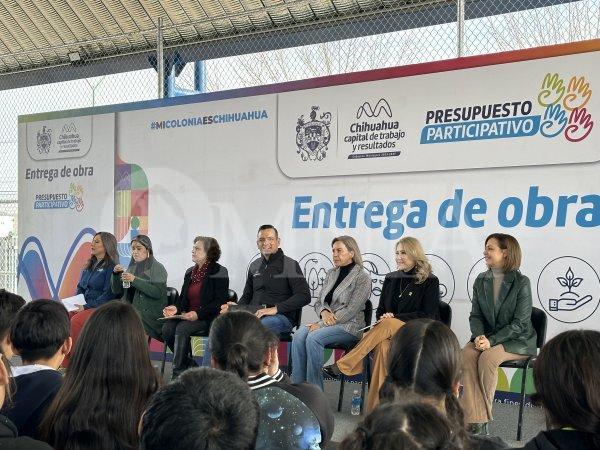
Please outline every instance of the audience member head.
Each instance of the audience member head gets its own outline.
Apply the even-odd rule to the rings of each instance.
[[[194,240],[194,244],[192,254],[192,259],[194,263],[201,265],[205,262],[217,262],[221,255],[221,249],[216,239],[212,237],[198,236]]]
[[[461,369],[462,355],[460,346],[456,337],[450,329],[441,322],[429,319],[418,319],[407,322],[396,334],[393,338],[389,355],[388,377],[378,393],[382,401],[393,401],[413,393],[422,396],[424,400],[436,406],[445,413],[453,425],[454,431],[457,435],[464,437],[464,423],[463,414],[457,399]]]
[[[267,258],[278,251],[281,242],[279,238],[277,229],[272,225],[268,224],[264,224],[258,228],[257,239],[257,245],[258,249],[263,256]]]
[[[249,375],[255,375],[262,371],[265,354],[269,347],[267,330],[256,316],[246,311],[233,311],[219,316],[214,320],[210,329],[209,340],[212,356],[213,367],[233,372],[246,381]]]
[[[112,264],[115,265],[119,263],[119,258],[117,248],[117,242],[115,236],[111,233],[102,231],[95,234],[92,240],[91,247],[91,257],[87,262],[85,268],[87,270],[92,269],[95,262],[98,261],[103,261],[104,265]]]
[[[159,391],[152,399],[142,418],[140,450],[198,450],[211,449],[250,450],[254,448],[258,429],[259,409],[256,399],[245,382],[232,373],[208,368],[200,368],[186,371],[173,382]]]
[[[1,350],[0,353],[0,408],[7,403],[9,403],[11,396],[11,376],[10,363],[7,358]]]
[[[270,329],[265,329],[266,336],[265,337],[267,348],[263,361],[263,372],[264,372],[271,376],[275,375],[279,369],[279,358],[278,353],[280,340],[278,335]]]
[[[492,269],[499,269],[505,272],[514,271],[519,269],[521,264],[522,254],[520,246],[516,238],[510,235],[502,233],[493,233],[486,238],[484,252],[485,262],[488,267]]]
[[[20,296],[12,293],[4,289],[0,289],[0,351],[8,358],[12,357],[12,349],[10,343],[10,327],[18,310],[25,304],[25,300]]]
[[[549,429],[568,427],[593,434],[596,447],[600,448],[600,379],[597,372],[600,365],[600,332],[589,330],[571,330],[559,334],[546,343],[542,348],[539,355],[534,364],[533,374],[536,392],[533,396],[535,402],[542,405],[545,411]]]
[[[352,236],[343,235],[334,238],[331,243],[332,249],[333,262],[336,267],[339,267],[347,265],[353,262],[358,266],[363,267],[363,262],[360,250],[356,241]]]
[[[416,267],[416,273],[417,283],[422,283],[432,274],[432,268],[421,244],[419,240],[413,237],[402,237],[397,243],[395,249],[395,258],[398,269],[407,272]]]
[[[96,309],[87,322],[75,346],[63,384],[47,411],[41,426],[41,433],[45,440],[56,448],[103,448],[138,448],[137,425],[150,397],[158,389],[158,378],[150,362],[145,334],[139,315],[128,302],[109,302]],[[88,437],[100,443],[97,447],[84,446]]]
[[[19,310],[12,324],[10,337],[13,348],[21,357],[24,364],[43,364],[57,369],[71,349],[70,324],[68,313],[63,304],[56,301],[39,299],[28,303]]]
[[[407,402],[405,403],[387,403],[379,406],[371,412],[357,428],[342,441],[339,447],[340,450],[424,450],[433,449],[457,450],[462,448],[453,434],[453,430],[448,421],[434,406],[421,402]]]
[[[139,263],[145,261],[153,256],[153,250],[151,241],[149,237],[145,235],[138,235],[132,239],[131,244],[131,249],[132,257],[130,263]]]

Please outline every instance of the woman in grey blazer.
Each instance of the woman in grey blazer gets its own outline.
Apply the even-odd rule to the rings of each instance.
[[[314,306],[319,321],[302,326],[294,333],[292,344],[292,358],[293,362],[292,379],[294,383],[307,381],[323,389],[323,378],[322,371],[324,346],[334,343],[353,343],[358,341],[363,333],[359,330],[364,327],[364,308],[371,291],[371,279],[363,268],[361,253],[355,240],[349,236],[340,236],[332,240],[332,254],[335,267],[327,273],[318,299]]]

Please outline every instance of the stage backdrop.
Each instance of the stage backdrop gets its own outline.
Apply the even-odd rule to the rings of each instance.
[[[599,328],[600,199],[599,190],[600,131],[596,122],[600,113],[600,40],[580,43],[386,69],[262,87],[158,101],[20,117],[19,226],[20,245],[19,290],[24,296],[58,298],[73,294],[79,270],[89,254],[89,241],[95,230],[115,230],[123,261],[129,260],[129,240],[137,233],[148,233],[153,241],[156,258],[168,268],[170,285],[179,288],[190,261],[191,242],[196,235],[216,236],[223,249],[222,263],[229,269],[231,287],[241,294],[248,265],[258,255],[255,243],[257,226],[270,222],[279,228],[284,253],[298,260],[309,282],[313,300],[318,296],[325,271],[331,268],[330,242],[335,235],[350,234],[357,239],[373,283],[372,300],[376,307],[384,274],[394,269],[394,243],[403,236],[416,236],[423,244],[441,283],[441,297],[454,308],[452,327],[463,344],[469,338],[468,319],[473,279],[485,269],[482,257],[484,238],[491,232],[506,232],[518,237],[524,253],[522,272],[530,278],[534,305],[548,314],[548,337],[571,328]],[[502,371],[499,387],[507,391],[518,389],[521,375]],[[305,307],[303,322],[314,320],[314,312]]]

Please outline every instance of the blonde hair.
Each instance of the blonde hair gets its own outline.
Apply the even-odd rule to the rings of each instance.
[[[411,237],[402,237],[396,244],[395,248],[397,249],[398,245],[402,244],[404,250],[408,256],[415,260],[416,274],[417,284],[423,283],[432,273],[432,268],[421,244],[418,239]]]
[[[493,233],[486,238],[485,242],[486,246],[490,239],[495,239],[497,242],[500,249],[505,250],[507,254],[502,268],[503,272],[515,271],[520,268],[522,258],[522,254],[520,246],[517,240],[512,235],[501,233]]]
[[[352,236],[343,235],[334,238],[331,243],[331,247],[337,242],[341,242],[345,246],[348,251],[354,252],[354,256],[353,259],[354,263],[362,268],[363,266],[363,262],[360,250],[356,241]]]

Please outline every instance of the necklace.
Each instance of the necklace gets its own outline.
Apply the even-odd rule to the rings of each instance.
[[[398,298],[402,298],[402,296],[406,290],[413,282],[414,281],[410,281],[403,289],[402,286],[402,280],[400,283],[401,291],[398,297]],[[412,292],[411,293],[412,295]]]

